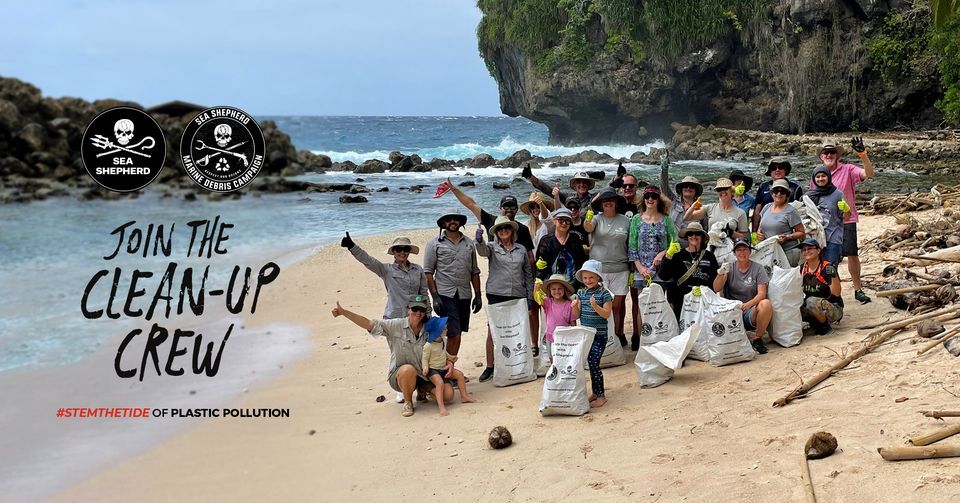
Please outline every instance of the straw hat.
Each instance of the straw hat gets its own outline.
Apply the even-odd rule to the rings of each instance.
[[[515,233],[519,226],[517,222],[511,220],[505,216],[502,215],[497,217],[494,224],[490,229],[490,233],[495,235],[499,227],[508,226],[512,228]]]
[[[694,233],[699,233],[703,238],[707,238],[707,234],[699,222],[691,222],[687,223],[685,227],[679,231],[679,237],[686,238],[689,234]]]
[[[550,278],[543,282],[543,289],[549,296],[549,290],[551,285],[555,284],[559,284],[563,286],[567,293],[568,297],[574,294],[575,290],[573,286],[567,279],[565,275],[561,274],[552,274]]]
[[[686,176],[680,182],[676,184],[675,188],[677,197],[682,197],[682,187],[685,185],[693,185],[695,189],[696,197],[702,196],[703,192],[703,186],[696,177],[690,176]]]
[[[722,189],[729,189],[733,187],[733,183],[730,179],[726,178],[719,178],[716,183],[714,188],[715,190]]]
[[[554,209],[553,201],[545,200],[539,191],[533,191],[528,200],[519,206],[520,211],[525,214],[530,215],[530,206],[535,203],[546,207],[551,213]]]
[[[836,150],[838,158],[842,156],[845,150],[843,146],[838,145],[831,143],[824,143],[818,152],[818,156],[823,154],[823,150]]]
[[[419,247],[411,244],[410,238],[403,236],[399,236],[394,239],[391,245],[387,248],[386,254],[390,255],[394,255],[394,248],[400,246],[406,246],[411,248],[410,254],[419,254]]]

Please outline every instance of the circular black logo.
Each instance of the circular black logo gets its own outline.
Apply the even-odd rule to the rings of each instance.
[[[551,367],[547,374],[546,379],[549,381],[553,381],[557,379],[559,372],[556,366],[551,366]]]
[[[163,132],[155,120],[144,111],[126,106],[118,106],[102,112],[89,123],[82,137],[81,158],[85,168],[93,180],[106,189],[118,192],[129,192],[139,190],[154,181],[162,169],[165,158],[166,148]]]
[[[713,332],[715,336],[720,337],[724,335],[726,331],[726,329],[722,323],[717,322],[712,325],[712,332]]]
[[[511,354],[511,352],[509,348],[505,345],[501,347],[501,352],[504,357],[509,358]]]
[[[642,323],[641,328],[641,336],[646,337],[650,336],[653,332],[653,327],[648,323]]]
[[[263,165],[265,144],[262,132],[255,120],[243,111],[233,107],[221,106],[207,109],[199,113],[185,128],[181,141],[180,149],[181,161],[188,175],[200,186],[213,192],[229,192],[237,190],[248,184],[256,177]]]

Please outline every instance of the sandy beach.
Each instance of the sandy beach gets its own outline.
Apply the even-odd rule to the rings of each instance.
[[[449,416],[441,418],[434,403],[419,404],[415,416],[403,419],[386,380],[387,344],[330,312],[335,302],[371,318],[382,314],[385,297],[381,281],[334,243],[284,271],[273,288],[263,293],[257,313],[245,321],[252,328],[280,323],[306,326],[313,351],[263,388],[239,395],[235,408],[290,408],[290,418],[212,418],[142,453],[123,459],[49,499],[53,501],[392,501],[411,498],[424,500],[551,501],[572,499],[650,501],[802,501],[801,456],[805,440],[816,430],[835,434],[841,447],[832,457],[810,463],[818,500],[840,502],[911,501],[948,501],[960,499],[960,465],[956,459],[886,462],[876,452],[877,447],[902,446],[909,436],[931,432],[945,424],[919,415],[921,409],[957,409],[960,395],[960,365],[942,349],[920,357],[905,333],[837,374],[809,396],[780,409],[770,405],[800,382],[826,368],[870,331],[858,328],[906,317],[881,298],[863,306],[852,300],[850,282],[843,283],[847,309],[839,328],[827,337],[806,337],[798,347],[784,349],[770,343],[770,352],[750,362],[720,368],[689,360],[671,381],[655,389],[640,389],[630,351],[627,365],[604,370],[609,404],[580,417],[542,417],[537,411],[543,380],[499,389],[477,381],[485,336],[483,313],[473,316],[471,332],[464,335],[458,366],[470,377],[469,390],[481,403],[451,405]],[[513,432],[514,446],[498,452],[487,447],[487,432],[501,424]],[[891,225],[891,217],[866,217],[859,229],[864,242]],[[387,260],[383,252],[395,234],[355,239],[369,253]],[[435,228],[406,232],[421,247],[436,233]],[[865,281],[883,265],[867,253],[864,268]],[[486,280],[486,265],[481,259],[482,279]]]

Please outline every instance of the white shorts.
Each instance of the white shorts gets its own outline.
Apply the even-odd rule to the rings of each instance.
[[[604,285],[614,296],[626,296],[629,290],[627,283],[629,273],[627,270],[622,272],[603,272]]]

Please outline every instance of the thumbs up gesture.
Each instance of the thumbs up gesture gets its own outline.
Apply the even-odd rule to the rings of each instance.
[[[845,201],[841,199],[837,203],[838,208],[841,212],[846,213],[850,212],[850,208],[849,204]]]
[[[336,301],[336,306],[332,311],[332,313],[333,317],[337,317],[343,314],[343,309],[339,303],[339,301]]]
[[[680,242],[674,241],[669,245],[666,254],[667,258],[672,258],[675,254],[681,250]]]

